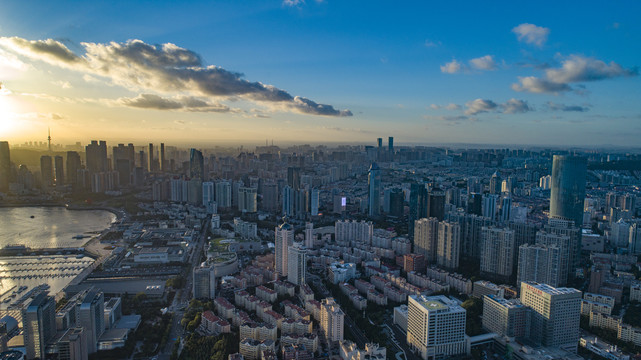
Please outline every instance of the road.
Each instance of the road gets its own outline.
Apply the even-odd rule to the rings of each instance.
[[[364,349],[366,343],[370,343],[368,339],[358,327],[347,313],[345,313],[344,318],[344,330],[348,330],[353,336],[358,347]],[[315,286],[320,290],[321,294],[324,298],[332,297],[332,295],[327,289],[318,276],[308,273],[307,276],[311,278]]]
[[[185,311],[192,297],[193,268],[199,265],[204,245],[206,242],[207,231],[204,229],[189,258],[189,267],[186,276],[185,286],[177,291],[172,303],[168,310],[173,314],[169,339],[164,347],[158,355],[158,360],[168,360],[172,352],[176,338],[183,338],[185,332],[181,325],[181,321]],[[206,221],[204,226],[208,226],[208,221]]]
[[[392,331],[393,335],[391,339],[395,344],[405,355],[406,360],[421,360],[421,358],[412,352],[412,351],[408,345],[406,340],[407,336],[398,326],[393,323],[393,320],[389,319],[385,321],[386,327]]]

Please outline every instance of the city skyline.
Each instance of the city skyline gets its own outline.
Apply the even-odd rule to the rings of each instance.
[[[394,136],[399,144],[511,144],[553,146],[635,146],[641,129],[638,124],[641,112],[635,102],[641,94],[638,72],[640,29],[634,17],[641,6],[633,1],[611,8],[558,4],[540,3],[530,5],[501,3],[489,8],[469,3],[454,10],[447,4],[413,5],[411,9],[373,4],[286,0],[273,2],[161,4],[152,8],[139,4],[114,5],[77,3],[70,12],[53,4],[37,7],[9,1],[0,5],[0,110],[2,139],[14,144],[45,138],[46,127],[51,127],[54,141],[65,143],[101,138],[111,142],[164,142],[179,144],[262,144],[267,139],[276,143],[365,143],[381,136]]]

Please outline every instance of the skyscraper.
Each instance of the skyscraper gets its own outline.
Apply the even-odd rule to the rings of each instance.
[[[66,163],[67,177],[67,181],[72,184],[76,184],[78,177],[78,171],[81,167],[81,162],[79,154],[75,151],[68,151],[67,154]]]
[[[435,218],[423,218],[415,221],[414,230],[414,253],[416,253],[424,256],[426,260],[430,263],[434,262],[436,258],[438,239],[439,220]]]
[[[149,143],[149,171],[151,172],[156,171],[155,165],[154,154],[154,150],[153,143]]]
[[[411,183],[410,188],[409,221],[408,232],[411,237],[414,236],[414,231],[415,221],[423,218],[427,217],[427,190],[424,184],[420,183]]]
[[[489,193],[495,195],[497,195],[501,193],[502,180],[498,172],[496,172],[491,176],[489,184]]]
[[[284,223],[275,228],[275,268],[280,276],[287,276],[288,268],[288,248],[293,245],[294,235],[294,227],[288,223],[286,218],[283,219]]]
[[[165,147],[164,143],[161,143],[160,146],[160,171],[163,172],[167,170],[166,167],[165,148]]]
[[[391,156],[392,155],[394,154],[394,137],[388,137],[388,150]]]
[[[482,232],[480,264],[481,274],[500,281],[508,281],[513,271],[513,267],[515,252],[515,233],[513,230],[491,227],[483,227]]]
[[[372,164],[369,170],[368,183],[369,194],[368,201],[368,215],[371,217],[375,217],[380,215],[380,205],[381,177],[381,171],[376,163],[372,163]]]
[[[439,221],[437,249],[437,261],[438,265],[451,269],[455,269],[459,267],[460,245],[460,225],[457,223],[445,221]]]
[[[314,227],[313,223],[309,222],[307,222],[305,226],[305,247],[309,249],[313,249],[314,247]]]
[[[434,188],[428,193],[427,208],[427,217],[432,217],[436,218],[440,221],[444,220],[445,208],[445,192],[439,188]]]
[[[55,173],[55,182],[56,186],[63,186],[65,182],[64,170],[63,163],[63,157],[58,155],[54,157]]]
[[[326,298],[321,301],[320,318],[320,326],[326,338],[327,342],[338,342],[343,340],[344,336],[344,314],[339,305],[335,302],[333,298]]]
[[[294,190],[298,190],[300,187],[301,183],[300,174],[301,170],[300,167],[288,167],[287,170],[287,185],[291,187]]]
[[[0,192],[5,192],[8,190],[9,186],[11,172],[10,159],[10,154],[9,143],[5,141],[0,141]]]
[[[238,211],[244,212],[255,213],[257,210],[257,189],[249,187],[240,187],[238,190]]]
[[[301,242],[296,242],[288,248],[288,255],[287,260],[288,264],[287,271],[287,275],[288,281],[296,285],[302,286],[301,285],[305,284],[307,264],[307,249]]]
[[[40,159],[40,166],[41,174],[42,188],[48,188],[53,186],[54,174],[52,160],[51,156],[47,155],[43,155]]]
[[[581,253],[581,229],[574,226],[574,222],[570,220],[566,220],[555,218],[550,218],[542,231],[536,232],[536,244],[552,245],[556,245],[560,248],[561,254],[561,285],[565,285],[567,280],[574,277],[575,272],[574,270],[580,266],[579,262]],[[540,237],[540,233],[544,233],[548,235]]]
[[[202,196],[203,196],[202,200],[203,204],[206,208],[208,214],[212,214],[216,212],[214,209],[215,204],[214,195],[214,182],[202,182]]]
[[[455,301],[443,296],[409,295],[408,299],[407,326],[407,343],[411,348],[419,353],[422,359],[429,360],[446,358],[456,355],[466,354],[465,328],[466,324],[466,311]]]
[[[517,279],[517,286],[520,286],[520,283],[528,281],[547,284],[553,287],[561,286],[561,251],[559,247],[555,245],[528,244],[524,244],[519,247]]]
[[[315,188],[311,190],[310,209],[311,216],[318,216],[319,214],[320,193],[320,189]]]
[[[530,330],[530,340],[548,347],[558,347],[575,353],[579,340],[579,329],[581,302],[581,291],[571,288],[557,288],[544,284],[529,282],[522,282],[521,287],[521,303],[533,309]]]
[[[104,322],[104,296],[102,292],[96,289],[90,289],[79,302],[76,307],[76,324],[84,328],[87,335],[87,349],[89,354],[96,352],[98,349],[98,341],[105,329]]]
[[[587,172],[587,159],[584,157],[564,155],[554,155],[551,178],[550,207],[550,217],[574,221],[575,226],[580,227],[583,222],[583,217],[585,193],[585,188]]]
[[[189,175],[192,179],[198,179],[205,180],[204,167],[204,159],[201,151],[192,148],[190,151]]]
[[[202,265],[194,268],[193,273],[193,297],[197,299],[211,299],[215,298],[216,282],[214,269],[210,266],[204,263]]]
[[[55,315],[55,300],[51,297],[47,296],[43,291],[33,298],[29,304],[25,306],[22,311],[24,342],[28,359],[40,358],[45,360],[46,356],[45,350],[47,342],[55,336],[56,332]]]
[[[482,196],[482,215],[487,218],[494,220],[496,219],[496,210],[498,198],[498,195],[490,194],[486,194]]]
[[[106,145],[106,141],[100,141],[92,140],[90,144],[86,146],[86,166],[90,173],[104,172],[108,170],[107,151]]]

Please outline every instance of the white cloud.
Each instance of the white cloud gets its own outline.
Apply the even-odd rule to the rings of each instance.
[[[439,105],[435,104],[431,104],[430,107],[431,109],[436,110],[440,109],[442,107]]]
[[[589,107],[587,106],[571,105],[562,104],[551,102],[547,102],[547,108],[553,111],[574,112],[585,112],[589,111]]]
[[[63,44],[52,39],[31,41],[16,37],[8,38],[0,38],[0,46],[14,52],[32,59],[44,61],[52,65],[83,72],[85,81],[94,81],[93,76],[100,76],[131,91],[145,90],[173,95],[182,93],[214,99],[231,99],[238,98],[252,102],[265,104],[287,111],[306,114],[333,116],[352,116],[351,111],[334,109],[331,105],[320,104],[306,98],[292,95],[286,91],[267,84],[245,80],[241,73],[232,72],[213,65],[205,66],[197,53],[170,43],[159,45],[151,45],[139,40],[130,40],[124,43],[81,43],[85,51],[84,56],[78,56]]]
[[[72,88],[72,86],[69,81],[65,81],[59,80],[61,81],[55,81],[51,83],[63,89],[68,89]]]
[[[289,7],[296,6],[304,4],[304,0],[283,0],[282,4],[285,6],[291,6]]]
[[[457,110],[461,109],[461,106],[457,104],[451,103],[445,106],[447,107],[444,107],[448,110]]]
[[[464,113],[467,115],[474,115],[480,113],[492,111],[498,108],[498,105],[494,102],[490,100],[480,99],[480,98],[466,103],[465,105],[467,108]]]
[[[426,39],[424,43],[424,46],[429,48],[432,47],[436,47],[440,45],[441,45],[441,43],[440,41],[436,42],[429,39]]]
[[[550,30],[549,28],[542,27],[527,23],[522,23],[511,30],[516,34],[519,41],[523,42],[540,47],[544,45],[547,40]]]
[[[505,104],[501,105],[502,111],[504,113],[510,114],[517,113],[523,113],[527,112],[532,111],[532,109],[525,101],[512,98],[512,99],[508,100]]]
[[[491,55],[486,55],[481,57],[473,59],[469,61],[471,65],[472,66],[477,69],[482,70],[495,70],[496,68],[496,63],[493,56]]]
[[[638,75],[638,68],[626,69],[617,63],[611,62],[608,64],[603,61],[594,58],[577,55],[571,55],[564,59],[560,68],[549,68],[545,70],[545,78],[538,78],[533,76],[527,77],[519,77],[519,84],[512,84],[512,89],[516,91],[526,91],[536,93],[556,93],[573,90],[570,84],[572,83],[596,81],[619,77],[628,77]],[[579,88],[574,90],[580,92],[584,92],[584,89]]]
[[[558,69],[547,69],[545,72],[548,80],[558,83],[566,83],[581,82],[596,81],[610,78],[626,76],[633,76],[638,74],[638,70],[634,69],[625,69],[620,65],[614,62],[607,64],[603,61],[594,58],[577,55],[571,55],[562,62],[562,67]]]
[[[450,62],[449,62],[444,65],[440,66],[440,68],[441,72],[446,73],[452,74],[460,72],[462,69],[462,64],[460,63],[455,59],[454,59]]]
[[[572,89],[568,84],[563,84],[551,82],[547,80],[538,78],[533,76],[527,77],[518,77],[520,83],[515,83],[511,86],[514,91],[522,91],[536,93],[556,93],[568,91]]]

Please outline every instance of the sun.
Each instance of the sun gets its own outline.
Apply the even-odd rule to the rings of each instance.
[[[15,135],[19,130],[19,121],[16,116],[17,107],[12,98],[7,93],[3,93],[3,89],[0,89],[0,138],[5,138],[11,135]]]

